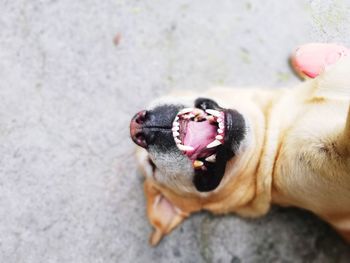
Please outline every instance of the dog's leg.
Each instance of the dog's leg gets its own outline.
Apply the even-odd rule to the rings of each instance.
[[[154,232],[151,234],[150,241],[151,246],[157,245],[164,235],[168,234],[186,218],[190,214],[185,213],[178,208],[174,205],[167,199],[164,196],[155,186],[151,181],[146,179],[144,185],[144,189],[147,201],[147,215],[151,224],[154,228]]]

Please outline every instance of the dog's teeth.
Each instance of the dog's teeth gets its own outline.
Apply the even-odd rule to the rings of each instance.
[[[182,151],[191,151],[195,149],[191,146],[184,145],[180,144],[177,144],[177,147]]]
[[[217,122],[220,122],[218,123],[223,122],[223,119],[219,117],[218,119],[217,117]]]
[[[211,115],[207,115],[206,118],[208,120],[212,122],[215,122],[215,118]]]
[[[210,156],[205,159],[206,161],[214,163],[216,160],[216,154],[214,154]]]
[[[223,130],[221,129],[217,129],[217,132],[220,134],[224,133],[223,132]]]
[[[215,138],[218,140],[222,140],[223,138],[223,136],[221,135],[217,135]]]
[[[211,109],[206,109],[205,111],[210,114],[214,116],[219,117],[221,116],[221,113],[219,111]]]
[[[199,168],[203,166],[203,162],[198,160],[195,160],[193,163],[194,168]]]
[[[174,138],[175,137],[179,136],[179,132],[175,131],[173,133]]]
[[[195,115],[191,113],[190,114],[186,114],[181,117],[185,119],[190,119],[194,117],[195,117]]]
[[[207,145],[206,148],[212,148],[222,144],[220,141],[216,140],[214,140],[214,141]]]
[[[203,111],[197,108],[194,108],[192,112],[193,114],[198,115],[200,114],[201,116],[203,113]]]
[[[174,138],[174,139],[177,144],[181,144],[181,140],[177,138]]]
[[[179,117],[177,115],[174,120],[176,123],[179,119]]]
[[[219,126],[219,128],[223,130],[224,126],[224,125],[221,121],[218,126]]]
[[[183,114],[187,113],[192,112],[193,108],[185,108],[181,110],[180,111],[178,114]]]
[[[173,121],[173,126],[174,126],[178,127],[179,125],[179,124],[176,120],[174,123]]]
[[[177,132],[179,130],[179,126],[174,126],[172,129],[173,132]]]

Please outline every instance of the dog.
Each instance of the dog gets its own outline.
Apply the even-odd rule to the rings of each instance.
[[[131,138],[138,145],[136,153],[142,172],[145,176],[144,189],[147,202],[147,215],[154,230],[150,238],[150,244],[155,245],[166,235],[193,213],[204,210],[217,214],[235,213],[244,217],[257,217],[266,214],[272,204],[297,207],[309,210],[333,226],[346,239],[350,243],[350,120],[349,107],[350,85],[350,58],[344,58],[315,78],[307,80],[292,88],[286,89],[244,88],[215,88],[204,92],[178,91],[152,102],[148,109],[137,113],[132,119],[130,125]]]

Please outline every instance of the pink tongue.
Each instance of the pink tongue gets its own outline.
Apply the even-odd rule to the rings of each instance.
[[[197,152],[202,149],[206,148],[207,145],[215,139],[216,133],[216,126],[210,124],[209,121],[196,122],[194,121],[189,121],[187,125],[186,135],[183,139],[184,144],[187,145],[194,147],[196,152]]]

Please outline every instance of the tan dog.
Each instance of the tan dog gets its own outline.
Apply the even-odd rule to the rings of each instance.
[[[318,77],[304,82],[292,89],[233,89],[217,88],[201,94],[180,91],[153,103],[150,108],[135,115],[130,126],[132,139],[140,146],[137,152],[138,159],[146,177],[144,187],[147,200],[147,215],[155,230],[151,236],[150,243],[155,246],[164,235],[171,231],[193,212],[205,210],[218,214],[233,212],[246,217],[257,217],[267,213],[271,204],[300,207],[311,211],[331,224],[346,240],[350,241],[350,117],[348,113],[350,90],[350,59],[344,59]]]

